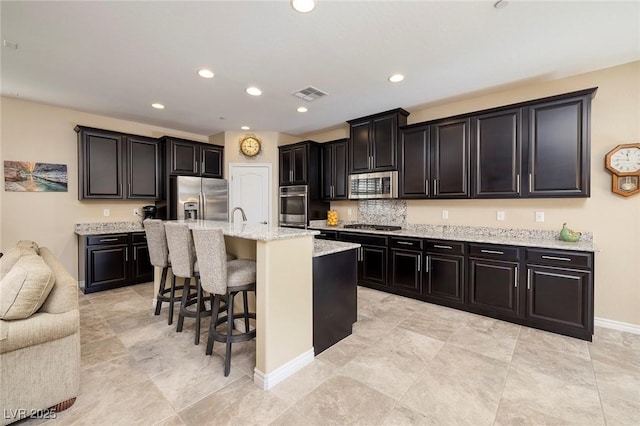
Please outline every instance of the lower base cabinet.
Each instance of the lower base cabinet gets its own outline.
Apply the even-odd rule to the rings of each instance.
[[[153,280],[153,267],[150,263],[145,233],[140,231],[135,233],[107,234],[83,236],[79,245],[79,275],[84,284],[83,290],[85,294]]]
[[[426,300],[446,304],[447,306],[458,307],[464,304],[465,298],[465,273],[464,262],[465,244],[460,242],[440,241],[427,241],[426,244],[425,270],[426,276],[426,282],[424,295]]]

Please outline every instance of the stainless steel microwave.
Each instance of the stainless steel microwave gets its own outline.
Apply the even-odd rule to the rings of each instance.
[[[386,171],[384,172],[358,174],[349,175],[349,190],[348,199],[375,199],[398,198],[398,171]]]

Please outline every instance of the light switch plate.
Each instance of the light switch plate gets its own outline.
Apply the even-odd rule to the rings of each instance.
[[[353,209],[349,208],[347,210],[347,215],[350,216],[352,215],[352,210]]]
[[[103,210],[103,216],[108,217],[106,216],[110,216],[110,209],[106,208],[104,209]]]
[[[447,219],[449,218],[449,214],[448,210],[442,210],[442,219]]]
[[[503,211],[497,211],[496,216],[496,220],[499,221],[504,221],[505,219],[505,212]]]
[[[536,211],[535,214],[535,221],[538,222],[544,222],[545,218],[544,212],[540,211]]]

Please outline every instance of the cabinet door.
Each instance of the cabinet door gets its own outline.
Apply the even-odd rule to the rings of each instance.
[[[498,313],[513,317],[519,316],[519,279],[518,264],[514,262],[503,262],[485,259],[469,258],[469,304],[489,313]]]
[[[153,279],[154,268],[150,261],[148,247],[146,243],[132,244],[132,254],[133,258],[131,278],[133,282],[143,282],[152,281]]]
[[[590,271],[577,270],[533,265],[527,265],[527,292],[526,315],[534,324],[556,332],[576,331],[590,339],[593,329],[591,282],[592,278]]]
[[[198,165],[199,159],[199,148],[198,144],[194,143],[171,140],[169,148],[170,154],[170,174],[185,175],[198,175],[199,171]]]
[[[522,151],[521,136],[522,120],[521,108],[478,116],[473,118],[473,150],[475,170],[473,184],[475,198],[513,198],[520,197],[521,191],[521,165]]]
[[[79,165],[82,182],[79,194],[79,199],[114,199],[123,198],[123,180],[124,174],[122,168],[123,141],[120,134],[96,130],[79,130],[79,156],[81,160]]]
[[[350,173],[360,173],[369,171],[371,166],[370,139],[370,121],[364,121],[366,122],[353,123],[350,128],[350,149],[349,153],[350,165]]]
[[[359,276],[359,280],[367,284],[371,284],[379,286],[387,286],[387,247],[365,246],[361,246],[361,275]]]
[[[128,179],[127,190],[127,198],[140,199],[157,199],[161,198],[161,183],[162,181],[161,158],[159,146],[157,139],[130,136],[126,138],[127,154],[127,175]]]
[[[425,295],[429,298],[439,299],[445,301],[461,303],[464,301],[463,287],[464,281],[463,268],[464,260],[464,256],[450,256],[428,253],[425,259],[425,269],[427,282],[425,289]]]
[[[395,115],[378,118],[371,121],[371,126],[372,136],[370,140],[371,145],[372,169],[376,171],[389,170],[397,169],[396,152],[398,123]]]
[[[590,193],[590,169],[589,114],[590,102],[588,97],[556,101],[539,104],[528,108],[528,197],[588,197]]]
[[[426,198],[429,194],[429,175],[430,171],[429,162],[429,128],[425,126],[419,128],[402,130],[399,145],[400,187],[399,189],[401,198]]]
[[[127,284],[128,278],[128,244],[120,245],[96,246],[86,248],[86,252],[87,268],[87,272],[85,284],[86,292],[98,289],[116,287]]]
[[[431,160],[431,176],[433,180],[431,198],[469,198],[469,149],[470,119],[459,120],[442,122],[431,125],[432,132],[431,139],[432,143]]]
[[[332,155],[333,163],[333,194],[332,199],[337,200],[343,200],[348,198],[348,155],[347,140],[333,144],[333,157]]]
[[[293,158],[292,151],[289,147],[288,149],[280,149],[279,154],[279,165],[280,173],[279,171],[280,179],[280,185],[287,185],[292,183],[293,179]]]
[[[306,145],[302,146],[298,146],[292,149],[293,167],[293,176],[292,183],[297,184],[303,185],[307,183],[307,146]]]
[[[422,294],[422,252],[403,250],[391,249],[390,272],[390,276],[389,285],[399,290],[404,293],[410,293],[416,295]]]
[[[322,176],[321,180],[322,190],[322,195],[323,199],[328,200],[332,199],[333,195],[333,169],[334,155],[333,144],[329,143],[324,143],[321,148],[321,159],[322,167],[321,172]]]
[[[204,177],[217,178],[222,178],[223,172],[223,151],[221,147],[216,147],[205,145],[200,145],[201,159],[201,165],[200,169],[201,171],[200,175]]]

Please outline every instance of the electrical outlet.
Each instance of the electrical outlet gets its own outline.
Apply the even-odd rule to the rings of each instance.
[[[347,210],[347,215],[350,216],[352,215],[352,210],[353,209],[349,208]]]
[[[134,208],[133,211],[133,215],[135,216],[139,216],[139,210],[138,208]]]
[[[538,222],[544,222],[545,218],[544,212],[540,211],[536,211],[535,214],[535,221]]]
[[[504,221],[505,219],[505,212],[503,211],[497,211],[496,216],[496,220],[499,221]]]
[[[449,214],[448,210],[442,210],[442,219],[447,219],[449,218]]]
[[[103,216],[107,217],[110,216],[110,209],[106,208],[104,209],[103,210]]]

